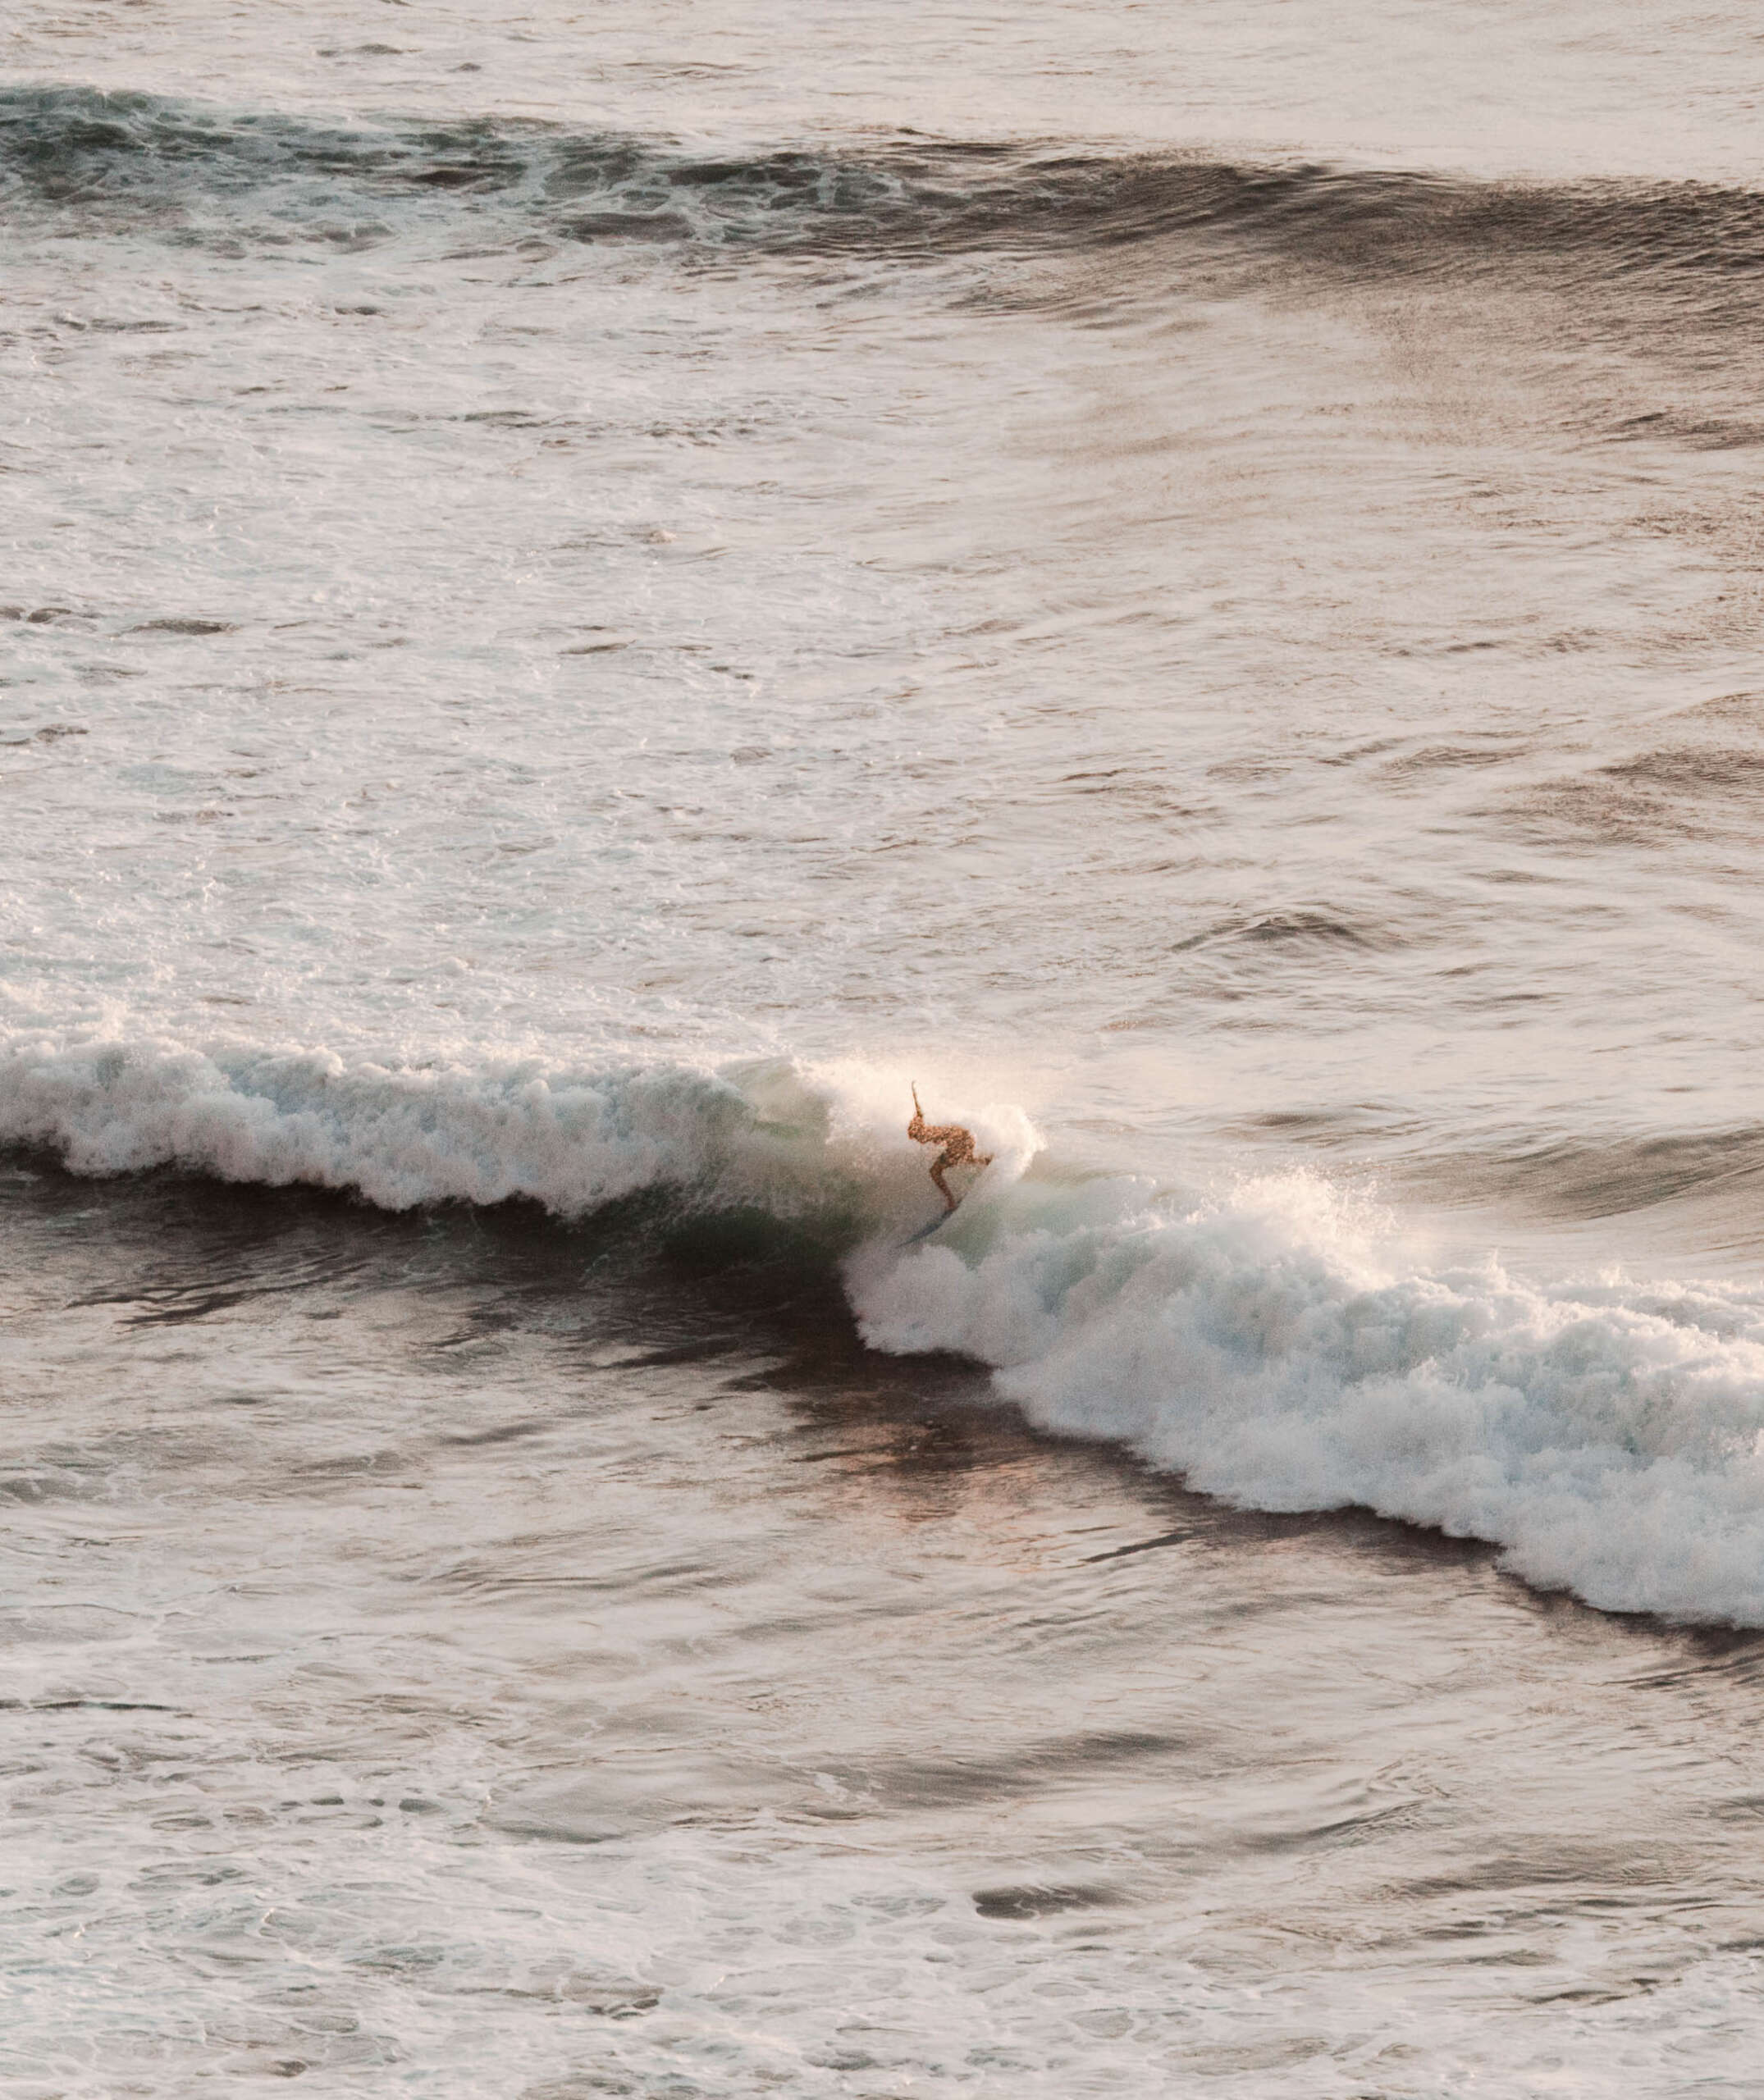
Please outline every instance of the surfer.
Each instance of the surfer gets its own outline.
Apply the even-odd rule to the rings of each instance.
[[[957,1208],[957,1200],[945,1180],[944,1169],[964,1163],[982,1167],[992,1164],[992,1155],[977,1156],[972,1133],[962,1125],[927,1125],[916,1097],[916,1083],[912,1089],[916,1113],[907,1126],[908,1137],[923,1144],[937,1144],[944,1148],[929,1169],[931,1179],[945,1200],[946,1217]]]

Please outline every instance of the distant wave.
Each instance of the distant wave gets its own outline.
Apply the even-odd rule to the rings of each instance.
[[[1583,267],[1603,279],[1661,275],[1700,283],[1722,301],[1744,295],[1764,261],[1764,192],[1698,183],[1467,181],[1431,173],[1358,171],[1293,161],[1259,164],[1187,153],[1103,153],[1043,141],[999,144],[894,137],[846,148],[782,147],[717,157],[688,153],[666,140],[510,119],[342,125],[72,85],[0,89],[0,198],[62,212],[95,232],[126,225],[185,242],[238,237],[242,225],[341,217],[352,239],[391,238],[402,216],[514,214],[528,231],[565,239],[932,253],[973,249],[1105,249],[1181,235],[1214,237],[1353,273],[1429,274],[1532,256]]]
[[[756,1210],[803,1229],[846,1284],[865,1340],[884,1352],[957,1351],[994,1367],[999,1390],[1045,1430],[1117,1442],[1200,1489],[1251,1508],[1298,1511],[1352,1505],[1499,1544],[1515,1573],[1610,1609],[1764,1626],[1764,1287],[1522,1280],[1496,1263],[1439,1270],[1417,1258],[1394,1222],[1307,1175],[1253,1181],[1207,1197],[1031,1163],[1038,1140],[1019,1110],[963,1108],[999,1159],[935,1240],[911,1245],[907,1230],[936,1213],[921,1155],[904,1138],[895,1075],[820,1076],[777,1061],[709,1072],[674,1065],[565,1070],[530,1062],[401,1071],[310,1052],[13,1036],[0,1052],[0,1144],[47,1148],[85,1174],[167,1166],[238,1180],[346,1188],[388,1208],[527,1198],[570,1217],[658,1190],[688,1211]]]

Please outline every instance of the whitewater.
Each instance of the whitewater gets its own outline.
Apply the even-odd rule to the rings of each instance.
[[[935,1247],[906,1244],[929,1205],[912,1154],[876,1113],[884,1075],[813,1080],[775,1063],[717,1075],[670,1066],[582,1071],[350,1069],[337,1057],[100,1044],[15,1048],[0,1074],[0,1128],[89,1175],[171,1166],[231,1180],[350,1189],[385,1208],[526,1199],[568,1219],[655,1191],[683,1210],[756,1211],[815,1230],[829,1265],[842,1258],[864,1340],[891,1354],[949,1351],[997,1367],[999,1389],[1045,1429],[1113,1441],[1242,1507],[1292,1511],[1355,1505],[1503,1545],[1517,1572],[1607,1608],[1760,1623],[1764,1541],[1764,1290],[1740,1283],[1637,1285],[1615,1277],[1544,1284],[1509,1275],[1491,1253],[1474,1267],[1418,1268],[1392,1218],[1310,1173],[1259,1177],[1202,1199],[1141,1179],[1032,1170],[1040,1146],[1020,1109],[970,1111],[998,1162]]]
[[[25,2100],[299,2076],[320,2093],[746,2094],[1740,2093],[1756,2057],[1757,1734],[1764,1608],[1764,1121],[1757,1102],[1764,783],[1757,506],[1764,221],[1756,31],[1738,9],[1661,25],[1623,5],[1128,8],[645,8],[118,7],[85,2],[0,29],[0,486],[9,520],[0,592],[0,1765],[11,1816],[0,2093]],[[907,1125],[913,1089],[993,1156],[946,1223]]]

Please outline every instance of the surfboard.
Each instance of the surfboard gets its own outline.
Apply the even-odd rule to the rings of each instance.
[[[947,1223],[956,1215],[956,1211],[948,1211],[937,1217],[910,1235],[904,1244],[913,1244],[925,1239]],[[957,1211],[962,1207],[958,1203]]]

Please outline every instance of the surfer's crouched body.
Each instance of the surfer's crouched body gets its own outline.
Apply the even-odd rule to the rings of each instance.
[[[907,1127],[907,1136],[921,1144],[940,1145],[943,1148],[929,1169],[930,1176],[945,1201],[946,1215],[954,1211],[958,1201],[946,1182],[944,1169],[962,1164],[971,1164],[981,1168],[992,1163],[992,1155],[977,1156],[973,1134],[962,1125],[927,1125],[913,1087],[915,1113]]]

